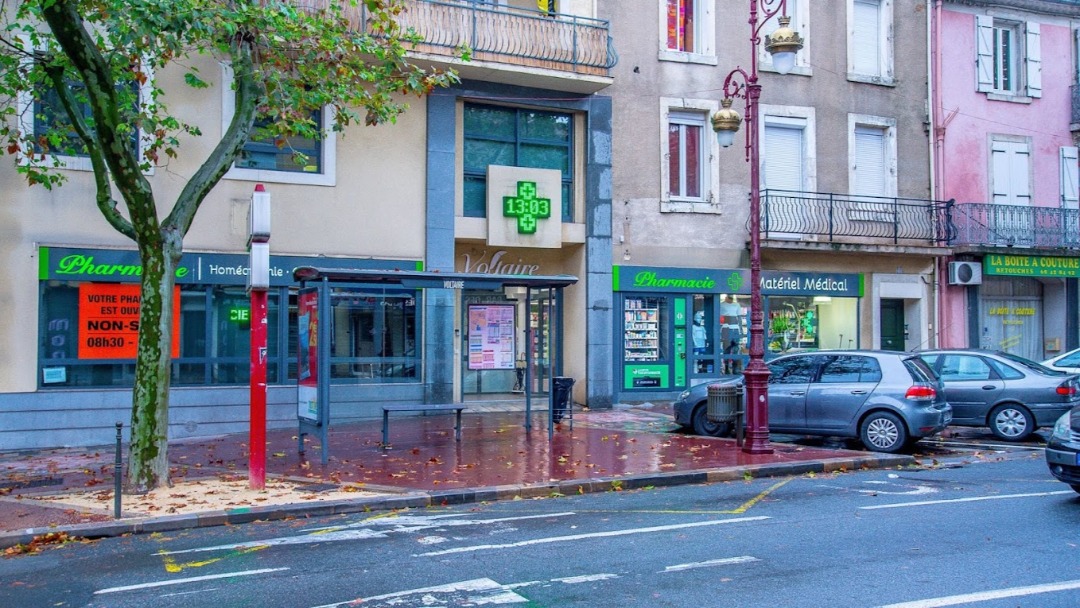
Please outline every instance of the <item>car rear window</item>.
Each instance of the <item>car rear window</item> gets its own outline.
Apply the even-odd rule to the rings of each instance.
[[[919,382],[924,382],[933,383],[938,380],[938,376],[934,370],[921,358],[917,357],[912,357],[904,360],[903,363],[914,381]]]

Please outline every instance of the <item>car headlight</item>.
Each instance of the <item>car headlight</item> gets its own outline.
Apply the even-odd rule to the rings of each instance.
[[[1071,425],[1071,412],[1067,412],[1057,420],[1053,428],[1052,437],[1056,439],[1068,441],[1071,437],[1071,433],[1070,429]]]
[[[690,394],[690,390],[686,390],[681,393],[680,392],[679,399],[681,401],[685,401],[689,398]]]

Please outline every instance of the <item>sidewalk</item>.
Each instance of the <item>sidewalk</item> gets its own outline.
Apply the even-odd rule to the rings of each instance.
[[[284,518],[458,504],[485,501],[736,480],[745,478],[913,465],[912,456],[813,447],[773,442],[773,454],[753,455],[743,453],[734,440],[699,437],[678,431],[667,405],[619,406],[609,411],[575,411],[572,430],[564,420],[549,441],[546,414],[533,414],[531,432],[524,429],[524,411],[491,411],[492,407],[470,404],[462,417],[462,440],[454,441],[453,414],[390,416],[390,449],[381,449],[381,419],[330,428],[330,461],[322,466],[318,437],[307,436],[305,459],[297,453],[296,428],[267,431],[267,491],[247,492],[247,434],[170,443],[169,453],[174,486],[151,498],[122,496],[122,517],[114,520],[113,483],[114,448],[49,450],[40,452],[0,453],[0,549],[31,541],[35,537],[52,531],[87,538]]]

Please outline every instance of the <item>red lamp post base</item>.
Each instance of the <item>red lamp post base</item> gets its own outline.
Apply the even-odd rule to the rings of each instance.
[[[770,373],[761,358],[752,358],[744,373],[746,389],[746,400],[747,432],[743,448],[743,452],[751,454],[772,454],[774,450],[769,443],[767,382]]]

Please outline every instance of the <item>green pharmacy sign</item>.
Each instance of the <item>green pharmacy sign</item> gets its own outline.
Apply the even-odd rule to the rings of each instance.
[[[517,218],[517,229],[520,234],[533,234],[537,231],[538,220],[550,218],[551,214],[551,200],[547,198],[541,198],[537,196],[536,182],[530,181],[518,181],[517,186],[517,195],[503,197],[503,216]]]

